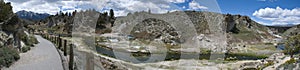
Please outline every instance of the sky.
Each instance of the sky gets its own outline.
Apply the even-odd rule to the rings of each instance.
[[[220,13],[227,14],[227,13],[232,14],[238,14],[248,16],[255,21],[262,24],[267,25],[281,25],[300,24],[300,0],[5,0],[5,2],[11,2],[13,7],[13,11],[15,12],[23,10],[36,12],[39,13],[48,13],[53,15],[60,11],[67,12],[71,12],[75,10],[80,11],[90,9],[94,9],[100,12],[104,12],[113,9],[116,16],[126,16],[130,12],[146,11],[151,10],[152,13],[166,13],[166,12],[191,10],[202,11],[207,11]]]

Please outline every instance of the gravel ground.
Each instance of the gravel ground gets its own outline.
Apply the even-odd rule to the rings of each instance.
[[[36,47],[31,48],[31,50],[26,53],[22,53],[20,54],[21,58],[18,61],[8,68],[4,68],[3,70],[63,70],[63,68],[60,56],[53,44],[49,41],[45,39],[40,36],[36,36],[38,40],[40,43],[36,45]]]

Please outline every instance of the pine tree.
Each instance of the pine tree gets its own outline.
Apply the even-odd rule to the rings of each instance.
[[[68,16],[72,16],[71,11],[70,13],[69,11]]]
[[[72,16],[74,16],[77,12],[77,10],[75,10],[74,12],[73,10]]]
[[[113,9],[110,9],[110,18],[113,19],[114,19],[114,13]]]
[[[109,15],[107,14],[109,13],[105,12],[103,13],[104,17],[107,17]]]
[[[2,0],[0,2],[0,15],[1,13],[0,18],[0,22],[4,22],[2,21],[7,20],[11,15],[12,17],[13,12],[12,11],[12,7],[10,2],[6,3]]]
[[[62,16],[63,14],[63,12],[61,11],[59,11],[59,15]]]
[[[151,14],[151,10],[149,8],[148,13]]]

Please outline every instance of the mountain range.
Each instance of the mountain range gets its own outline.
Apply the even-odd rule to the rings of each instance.
[[[44,13],[37,13],[29,11],[21,10],[23,11],[19,11],[15,13],[17,14],[19,18],[24,19],[36,21],[44,19],[48,17],[49,15],[50,17],[50,14]]]

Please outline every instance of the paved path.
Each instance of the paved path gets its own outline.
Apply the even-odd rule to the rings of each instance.
[[[26,53],[21,53],[20,56],[22,57],[18,61],[8,68],[4,68],[3,70],[63,70],[63,69],[60,56],[56,49],[52,43],[45,39],[40,36],[36,36],[38,40],[40,43],[36,45],[36,47],[31,48],[31,50]]]

